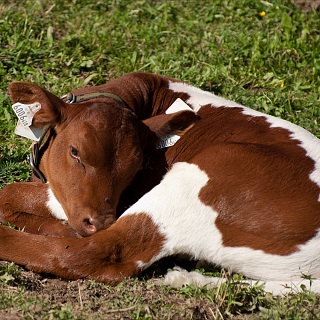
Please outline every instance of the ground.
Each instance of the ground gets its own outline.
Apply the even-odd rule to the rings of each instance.
[[[198,289],[187,288],[179,289],[171,288],[157,284],[158,278],[154,278],[149,274],[142,279],[127,279],[117,286],[107,286],[87,280],[67,281],[45,275],[36,274],[3,261],[2,265],[6,264],[11,271],[7,274],[0,276],[0,319],[12,320],[25,319],[88,319],[88,314],[91,319],[194,319],[224,319],[226,315],[233,313],[233,319],[257,319],[255,315],[246,315],[242,313],[238,318],[237,312],[225,305],[219,305],[219,293],[214,297],[211,293]],[[1,303],[7,305],[12,296],[11,307],[1,311]],[[255,298],[252,305],[248,304],[247,311],[255,310]],[[203,293],[208,294],[208,298],[204,297]],[[222,295],[227,294],[223,291]]]

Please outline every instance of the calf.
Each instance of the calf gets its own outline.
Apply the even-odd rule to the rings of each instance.
[[[40,165],[36,167],[45,184],[40,181],[7,185],[0,193],[0,221],[13,223],[28,232],[20,232],[0,225],[0,258],[17,263],[37,272],[51,273],[66,279],[88,278],[107,283],[116,283],[125,277],[135,276],[159,259],[176,254],[186,254],[192,259],[202,259],[243,274],[249,278],[275,283],[310,283],[300,279],[305,275],[320,279],[320,204],[319,199],[320,177],[320,141],[304,129],[286,121],[263,114],[173,79],[146,73],[132,73],[114,80],[104,85],[73,91],[69,102],[59,98],[33,84],[13,83],[9,88],[12,101],[27,104],[39,103],[42,107],[34,116],[33,125],[37,127],[50,126],[47,140],[40,148]],[[181,282],[186,277],[184,272],[176,271],[165,279],[171,283]],[[310,289],[320,293],[319,280],[314,280]],[[281,288],[266,287],[275,293],[279,293]]]

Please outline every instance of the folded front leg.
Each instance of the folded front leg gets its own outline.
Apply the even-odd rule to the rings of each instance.
[[[46,204],[48,200],[48,185],[38,182],[19,182],[8,185],[0,191],[0,223],[9,223],[29,233],[56,236],[76,236],[77,234],[75,230],[69,226],[66,221],[59,220],[52,215]]]
[[[36,272],[49,273],[67,279],[73,279],[86,278],[109,284],[114,284],[119,282],[124,278],[136,276],[148,265],[159,258],[164,239],[148,216],[142,213],[118,219],[110,228],[98,232],[88,237],[81,238],[67,237],[51,237],[31,234],[14,230],[4,226],[0,226],[0,259],[10,261],[26,267]]]

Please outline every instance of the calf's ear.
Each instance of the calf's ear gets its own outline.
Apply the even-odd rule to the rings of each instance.
[[[149,118],[142,122],[148,127],[151,132],[148,139],[147,146],[154,145],[158,142],[165,137],[169,135],[177,135],[181,136],[191,128],[200,118],[192,111],[186,110],[188,111],[182,111],[170,114],[163,114]]]
[[[61,99],[48,91],[39,87],[38,85],[30,83],[22,82],[14,82],[9,85],[9,93],[12,103],[32,104],[37,102],[41,105],[41,109],[35,113],[32,123],[33,127],[43,127],[47,125],[52,125],[57,123],[61,121],[66,105]]]

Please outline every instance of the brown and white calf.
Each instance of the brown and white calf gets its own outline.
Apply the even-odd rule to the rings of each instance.
[[[33,125],[37,127],[51,126],[47,139],[40,149],[40,171],[48,182],[13,183],[0,191],[0,221],[13,223],[27,232],[20,232],[0,225],[0,259],[12,261],[38,272],[51,273],[66,279],[88,278],[107,283],[115,283],[126,277],[135,276],[159,259],[176,254],[186,254],[192,259],[201,259],[243,274],[248,278],[266,281],[266,289],[279,294],[284,283],[297,285],[304,283],[310,287],[310,281],[300,279],[304,274],[316,279],[311,282],[311,291],[320,292],[320,200],[320,141],[301,127],[275,117],[263,114],[176,80],[148,73],[132,73],[114,80],[104,85],[73,91],[75,102],[70,104],[33,84],[13,83],[9,88],[12,102],[41,105],[41,109],[34,116]],[[185,272],[175,271],[166,278],[171,283],[182,282]]]

